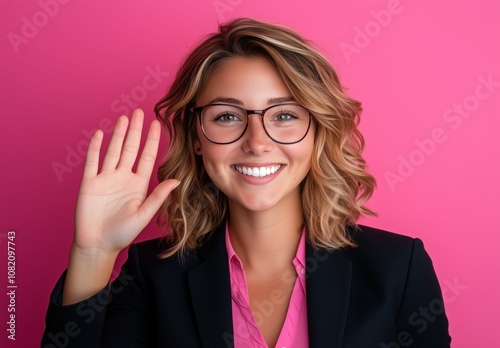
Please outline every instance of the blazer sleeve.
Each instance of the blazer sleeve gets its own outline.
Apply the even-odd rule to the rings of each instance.
[[[46,317],[46,325],[41,344],[41,348],[62,347],[72,348],[127,347],[149,347],[155,345],[154,339],[155,335],[150,332],[154,327],[150,322],[152,317],[150,301],[151,296],[148,296],[146,282],[141,271],[140,262],[136,245],[132,245],[129,249],[129,256],[116,280],[97,294],[81,302],[65,306],[61,305],[62,293],[66,272],[59,279],[50,297],[50,301]]]
[[[397,338],[400,343],[413,348],[449,348],[451,341],[448,331],[448,322],[445,311],[442,293],[433,266],[431,259],[425,250],[421,240],[417,238],[414,241],[412,254],[407,275],[406,283],[397,319],[398,334]]]
[[[62,293],[64,283],[66,275],[66,270],[56,284],[51,294],[49,305],[46,315],[45,322],[45,328],[41,344],[41,348],[64,347],[73,348],[96,347],[100,347],[100,335],[103,326],[105,315],[105,308],[107,304],[106,293],[106,288],[95,295],[81,302],[65,306],[61,305]]]

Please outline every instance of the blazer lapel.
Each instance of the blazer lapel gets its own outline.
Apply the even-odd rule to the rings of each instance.
[[[199,252],[200,264],[193,269],[188,274],[188,281],[197,324],[203,347],[233,347],[233,330],[229,271],[224,236],[224,224],[212,233],[209,240],[204,243]]]
[[[307,243],[306,252],[306,270],[307,274],[306,283],[307,309],[308,317],[309,339],[310,348],[335,347],[341,347],[344,333],[347,316],[351,283],[352,263],[347,249],[336,250],[331,253],[323,249],[315,249]]]

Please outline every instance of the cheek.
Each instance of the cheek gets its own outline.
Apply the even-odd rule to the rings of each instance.
[[[225,150],[224,146],[211,143],[205,139],[200,142],[202,148],[201,153],[205,169],[213,181],[217,180],[226,169],[227,165],[226,164],[227,154]]]

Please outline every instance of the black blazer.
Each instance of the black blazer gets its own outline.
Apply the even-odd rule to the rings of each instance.
[[[47,315],[42,347],[48,348],[55,347],[189,347],[233,347],[233,334],[229,272],[224,235],[224,225],[220,225],[200,248],[190,253],[182,263],[176,256],[161,260],[156,256],[167,247],[160,239],[143,242],[131,246],[121,274],[111,286],[89,299],[70,306],[60,306],[64,273],[53,291]],[[329,252],[306,245],[306,286],[309,339],[309,346],[313,348],[337,347],[354,348],[383,348],[412,347],[433,348],[450,347],[451,338],[448,333],[448,322],[444,311],[442,295],[431,261],[420,240],[367,227],[361,226],[353,235],[358,247]]]

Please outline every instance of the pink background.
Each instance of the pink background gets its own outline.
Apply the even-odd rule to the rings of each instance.
[[[109,141],[110,124],[122,113],[128,113],[136,105],[143,107],[149,120],[154,118],[152,108],[168,86],[181,60],[197,40],[216,29],[216,23],[234,17],[247,16],[282,23],[293,27],[310,39],[329,57],[352,96],[363,101],[362,129],[367,141],[366,156],[371,172],[378,178],[378,189],[369,206],[379,213],[379,218],[362,220],[366,224],[423,239],[432,258],[444,293],[454,347],[499,347],[499,239],[494,222],[498,207],[500,166],[499,161],[500,57],[500,6],[498,1],[431,1],[387,0],[363,2],[270,0],[96,1],[26,1],[2,0],[0,4],[1,98],[0,152],[1,156],[0,237],[0,347],[38,347],[44,324],[44,315],[52,287],[66,266],[73,225],[73,213],[89,131],[102,126]],[[16,341],[7,341],[7,233],[15,230],[17,253]],[[160,232],[151,224],[139,239],[157,237]],[[129,106],[121,99],[130,96]]]

